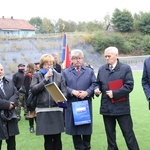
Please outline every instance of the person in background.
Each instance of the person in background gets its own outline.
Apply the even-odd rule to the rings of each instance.
[[[0,65],[0,150],[1,150],[2,142],[2,140],[6,140],[7,146],[7,150],[16,150],[16,143],[15,136],[19,134],[18,123],[17,114],[15,108],[15,106],[18,102],[19,94],[15,86],[14,85],[13,81],[5,77],[4,73],[4,69],[1,63]],[[10,114],[13,113],[13,115]]]
[[[35,70],[36,72],[40,70],[40,63],[38,62],[33,63],[35,64]]]
[[[126,144],[129,150],[139,150],[139,148],[133,129],[133,124],[130,112],[130,103],[129,94],[133,89],[134,83],[131,69],[129,65],[119,62],[118,55],[118,49],[115,47],[109,47],[105,49],[104,54],[106,60],[106,64],[103,65],[99,68],[97,78],[97,85],[95,88],[95,92],[96,96],[99,96],[102,92],[101,101],[100,114],[102,114],[105,127],[106,134],[107,136],[108,150],[117,150],[119,149],[116,142],[116,123],[118,122],[126,142]],[[116,90],[111,90],[110,83],[113,81],[117,82],[119,81],[119,83],[114,84],[115,87],[119,84],[120,87]],[[122,82],[121,84],[120,82],[121,80]]]
[[[53,53],[51,54],[54,58],[54,69],[59,73],[61,73],[62,68],[60,64],[58,64],[58,61],[59,57],[58,53]],[[63,111],[64,125],[65,127],[65,109],[64,107]]]
[[[88,124],[78,125],[76,126],[74,123],[72,104],[72,102],[74,102],[88,100],[88,103],[90,112],[91,120],[92,120],[92,96],[94,95],[94,85],[96,81],[96,78],[94,73],[92,69],[85,66],[84,65],[83,63],[84,55],[82,51],[78,49],[76,49],[71,51],[71,61],[72,63],[69,68],[62,70],[62,74],[65,79],[65,81],[67,88],[68,93],[67,100],[68,107],[65,112],[65,120],[66,134],[72,135],[73,142],[75,150],[90,150],[91,148],[91,143],[92,125],[92,121]]]
[[[54,66],[53,66],[55,70],[59,73],[61,73],[61,66],[62,65],[58,64],[58,60],[59,56],[57,53],[53,53],[51,54],[54,58]]]
[[[84,61],[84,66],[88,67],[92,69],[94,69],[92,68],[94,67],[89,64],[85,62]]]
[[[19,91],[20,89],[24,84],[24,75],[25,65],[23,64],[19,64],[18,67],[18,73],[17,71],[14,75],[13,73],[12,80],[13,81],[15,86],[16,86],[17,90]],[[26,93],[19,92],[19,97],[18,103],[16,107],[18,117],[21,119],[21,107],[23,107],[24,111],[24,115],[26,119],[27,115],[27,111],[25,106],[24,108],[24,94]]]
[[[63,108],[58,107],[58,105],[54,100],[45,87],[45,85],[46,85],[52,82],[55,82],[64,95],[65,96],[67,96],[67,91],[65,83],[63,78],[62,75],[53,69],[54,59],[53,55],[47,54],[43,54],[40,59],[40,71],[34,73],[31,84],[31,92],[37,97],[36,112],[36,135],[43,135],[44,137],[44,146],[45,150],[50,150],[48,149],[55,150],[62,150],[61,133],[64,132],[63,110]]]
[[[150,110],[150,66],[149,68],[150,64],[150,57],[146,58],[144,62],[143,68],[142,81],[141,79],[142,83],[143,90],[144,92],[148,102],[149,102],[148,105],[149,103],[149,110]]]
[[[28,98],[30,86],[32,79],[33,74],[35,71],[35,65],[33,63],[29,63],[26,68],[25,72],[24,85],[26,90],[25,99],[26,100]],[[28,117],[29,119],[29,123],[30,129],[29,127],[30,133],[32,133],[34,132],[34,119],[36,122],[36,117],[35,108],[30,108],[32,107],[27,106],[27,109],[29,113]]]

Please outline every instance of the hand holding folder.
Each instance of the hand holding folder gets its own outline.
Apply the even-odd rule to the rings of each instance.
[[[66,98],[59,88],[55,82],[52,82],[46,85],[45,86],[45,87],[48,91],[51,96],[52,96],[56,103],[60,102],[64,102],[68,100]]]
[[[68,107],[66,102],[58,102],[57,105],[58,103],[58,107],[63,108],[67,108]]]
[[[119,80],[116,80],[108,82],[109,89],[113,91],[113,90],[117,90],[121,88],[123,86],[123,82],[122,79],[117,79]],[[117,100],[116,101],[113,97],[111,100],[112,103],[120,102],[124,100],[127,100],[125,99],[127,98],[123,97],[121,98]]]

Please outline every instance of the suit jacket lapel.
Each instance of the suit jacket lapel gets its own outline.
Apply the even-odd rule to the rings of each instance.
[[[1,89],[0,87],[0,94],[3,99],[5,96],[2,90]]]

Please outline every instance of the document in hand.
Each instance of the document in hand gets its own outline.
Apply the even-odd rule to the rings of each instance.
[[[109,89],[112,90],[116,90],[120,89],[123,85],[123,83],[122,79],[117,79],[119,80],[116,80],[108,82]],[[124,97],[121,98],[117,100],[114,100],[112,97],[111,101],[113,103],[120,102],[124,100],[126,100],[126,98]]]
[[[58,101],[62,102],[67,101],[66,97],[65,97],[55,82],[51,82],[53,83],[50,83],[46,85],[45,86],[45,87],[48,91],[51,96],[52,96],[56,103],[58,103]]]

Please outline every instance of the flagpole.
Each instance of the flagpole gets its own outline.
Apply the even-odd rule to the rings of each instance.
[[[63,22],[62,27],[62,69],[64,69],[64,63],[65,57],[66,43],[66,35],[64,31],[65,28],[65,24]]]

